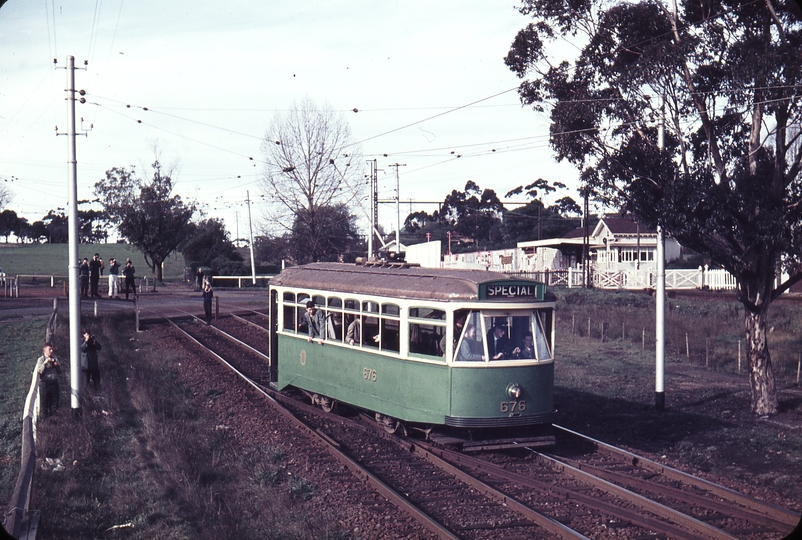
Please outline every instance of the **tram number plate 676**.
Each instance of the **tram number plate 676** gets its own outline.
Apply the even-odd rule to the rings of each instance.
[[[519,401],[502,401],[500,404],[500,410],[502,413],[506,413],[521,412],[526,410],[526,403],[523,399]]]
[[[365,367],[364,369],[363,367],[363,379],[374,382],[378,379],[377,378],[376,370]]]

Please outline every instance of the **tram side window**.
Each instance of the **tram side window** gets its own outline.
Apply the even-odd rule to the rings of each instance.
[[[294,293],[286,292],[283,295],[283,331],[296,332],[296,320],[295,316],[296,312],[295,305],[296,301]]]
[[[330,340],[342,341],[344,337],[343,326],[342,301],[339,297],[329,297],[327,301],[327,338]]]
[[[409,350],[411,354],[430,356],[440,358],[444,355],[444,351],[440,350],[445,338],[445,326],[434,324],[433,321],[445,320],[445,312],[437,309],[412,307],[409,312],[410,321],[409,330],[410,339]]]
[[[379,303],[371,301],[362,301],[362,311],[363,313],[361,334],[363,346],[373,347],[377,348],[381,339],[379,324]]]
[[[343,327],[345,328],[345,335],[344,340],[349,344],[355,346],[361,346],[361,332],[360,305],[359,301],[352,299],[346,299],[344,302],[345,309]]]
[[[399,319],[400,309],[398,305],[394,304],[382,304],[381,309],[382,316],[381,317],[380,348],[385,351],[400,352],[400,323]]]

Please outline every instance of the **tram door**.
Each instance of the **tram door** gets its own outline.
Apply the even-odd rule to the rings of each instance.
[[[278,294],[276,289],[270,290],[269,307],[269,369],[271,383],[276,383],[278,380],[278,350],[277,329],[278,319],[277,315],[278,309]]]

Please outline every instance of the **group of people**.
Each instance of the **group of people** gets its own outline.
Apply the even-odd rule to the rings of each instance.
[[[311,342],[315,340],[322,344],[326,337],[326,321],[324,312],[318,309],[313,301],[309,300],[306,304],[306,311],[304,314],[304,321],[307,327],[308,333],[308,341]],[[361,345],[361,337],[362,323],[361,318],[355,317],[348,325],[346,330],[345,341],[351,345]],[[372,335],[372,339],[374,343],[378,343],[382,340],[380,334]]]
[[[42,355],[38,358],[35,370],[40,380],[40,408],[45,416],[50,416],[59,408],[60,394],[59,379],[62,371],[61,362],[55,354],[53,345],[50,341],[43,344]],[[97,390],[100,385],[99,352],[102,348],[100,343],[91,332],[89,328],[83,328],[82,335],[80,363],[81,371],[85,373],[87,386],[91,384]]]
[[[80,293],[82,297],[100,298],[99,287],[100,278],[103,274],[106,265],[96,252],[91,261],[86,258],[79,262]],[[120,265],[114,257],[109,259],[108,292],[108,298],[120,298],[119,283],[119,276],[121,272],[124,278],[126,300],[129,300],[129,290],[133,292],[134,297],[137,296],[135,280],[135,268],[129,257],[121,271]]]
[[[504,322],[499,320],[493,326],[486,336],[488,359],[495,360],[518,359],[535,359],[534,340],[531,332],[525,332],[520,345],[513,347],[507,332],[507,326]],[[484,349],[481,342],[476,339],[476,325],[469,325],[456,356],[456,360],[467,361],[485,361]],[[455,336],[460,335],[455,332]]]

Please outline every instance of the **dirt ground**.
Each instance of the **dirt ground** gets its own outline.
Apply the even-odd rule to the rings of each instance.
[[[758,418],[750,412],[750,390],[747,376],[685,363],[667,363],[665,369],[665,409],[659,412],[655,406],[654,363],[646,364],[634,359],[622,363],[627,367],[605,374],[590,358],[581,358],[580,347],[565,347],[555,370],[555,401],[560,417],[557,423],[608,443],[623,447],[657,461],[802,513],[802,493],[797,479],[802,478],[802,388],[795,384],[778,385],[780,413],[771,417]],[[627,357],[629,352],[613,346],[608,347],[610,354]]]

